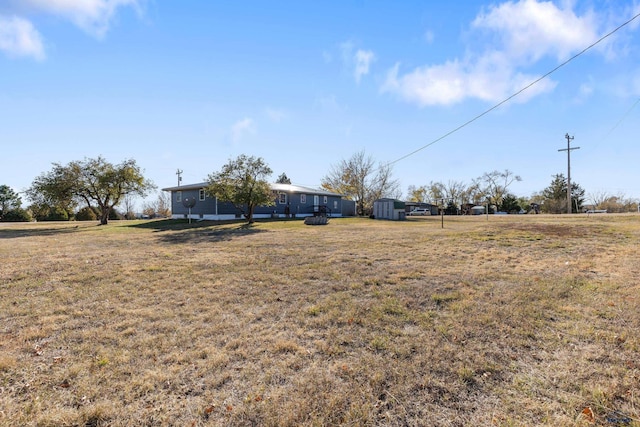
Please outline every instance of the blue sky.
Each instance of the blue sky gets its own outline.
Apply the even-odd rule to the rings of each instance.
[[[113,164],[133,157],[160,189],[177,183],[176,169],[183,170],[183,183],[199,182],[240,153],[263,157],[274,171],[273,180],[283,171],[297,184],[317,187],[333,165],[363,149],[379,163],[394,161],[426,145],[497,104],[640,12],[640,1],[417,1],[253,2],[137,0],[1,0],[0,5],[0,183],[22,192],[36,176],[51,169],[52,162],[61,163],[102,155]],[[508,169],[523,178],[510,188],[517,196],[528,196],[547,187],[556,173],[566,174],[565,134],[574,135],[571,177],[590,194],[606,192],[640,199],[640,17],[509,102],[448,137],[394,164],[394,174],[406,195],[407,186],[450,181],[470,182],[485,172]]]

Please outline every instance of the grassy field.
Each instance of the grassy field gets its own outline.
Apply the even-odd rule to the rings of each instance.
[[[427,217],[398,222],[333,218],[327,226],[306,226],[299,220],[254,223],[186,223],[178,221],[115,222],[107,226],[81,223],[0,224],[0,426],[337,426],[640,426],[640,215],[522,216],[446,217],[443,229],[439,218]]]

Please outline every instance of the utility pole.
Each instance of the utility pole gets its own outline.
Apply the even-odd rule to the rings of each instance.
[[[176,174],[178,177],[178,185],[179,187],[182,180],[181,173],[182,175],[183,171],[179,169],[178,169],[176,173]]]
[[[572,193],[571,189],[570,170],[570,153],[572,150],[576,150],[581,147],[570,147],[570,143],[575,138],[567,133],[565,137],[567,140],[567,149],[560,149],[557,151],[567,151],[567,160],[568,164],[567,169],[567,209],[568,209],[567,213],[570,214],[572,211],[571,193]]]

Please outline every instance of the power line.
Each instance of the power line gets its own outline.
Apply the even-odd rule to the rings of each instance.
[[[573,56],[568,59],[537,79],[498,103],[464,123],[452,130],[421,147],[395,160],[388,163],[388,165],[392,165],[413,155],[427,148],[444,139],[467,126],[501,106],[552,74],[586,52],[636,19],[640,16],[640,12],[625,22]]]
[[[640,101],[639,97],[635,102],[624,114],[612,128],[602,137],[600,142],[602,142],[612,134],[616,129],[627,117]]]

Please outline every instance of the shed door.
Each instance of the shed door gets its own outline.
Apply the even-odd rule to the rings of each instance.
[[[319,195],[314,195],[314,212],[318,212],[319,210]]]

